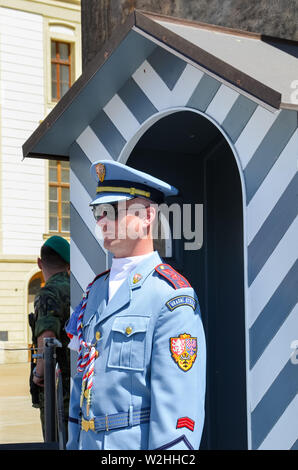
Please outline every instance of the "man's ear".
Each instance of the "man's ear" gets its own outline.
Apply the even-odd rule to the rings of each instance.
[[[148,225],[152,225],[157,215],[157,205],[155,204],[150,204],[150,206],[146,207],[146,211],[147,215],[146,217],[146,221]]]
[[[38,257],[37,262],[37,264],[40,270],[42,270],[42,261],[40,257]]]

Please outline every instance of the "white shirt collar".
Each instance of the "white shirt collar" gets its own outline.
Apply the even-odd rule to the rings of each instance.
[[[109,278],[109,301],[119,288],[123,282],[129,275],[134,268],[142,261],[152,255],[153,251],[144,255],[135,256],[122,258],[113,258]]]

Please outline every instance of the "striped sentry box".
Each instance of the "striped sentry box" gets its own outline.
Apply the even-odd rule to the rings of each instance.
[[[217,80],[212,76],[158,47],[136,70],[78,137],[70,149],[71,171],[71,196],[72,308],[78,303],[85,288],[100,270],[108,269],[109,257],[94,235],[94,222],[91,214],[86,209],[93,196],[92,191],[94,184],[89,174],[90,164],[99,158],[113,159],[125,163],[131,150],[140,137],[159,119],[174,112],[189,110],[202,114],[217,127],[229,143],[237,163],[242,184],[245,252],[245,311],[248,360],[247,369],[247,408],[249,431],[249,449],[298,449],[297,415],[298,411],[298,368],[291,360],[291,343],[297,338],[298,324],[298,265],[297,170],[298,144],[297,111],[284,109],[272,111]]]

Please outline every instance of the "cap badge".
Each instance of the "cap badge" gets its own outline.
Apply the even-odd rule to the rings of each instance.
[[[105,177],[105,165],[101,163],[98,163],[95,168],[97,176],[98,176],[100,182],[103,182]]]
[[[142,276],[142,275],[137,273],[137,274],[134,275],[133,280],[133,284],[135,284],[139,282],[141,280]]]

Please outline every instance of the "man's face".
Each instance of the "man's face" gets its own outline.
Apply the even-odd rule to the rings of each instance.
[[[116,257],[122,257],[129,256],[137,242],[141,239],[148,236],[148,227],[151,225],[149,221],[150,217],[149,201],[141,198],[135,198],[133,199],[112,204],[101,204],[94,207],[93,211],[94,215],[97,220],[97,224],[101,229],[104,241],[104,247]]]

